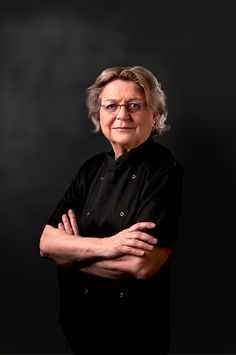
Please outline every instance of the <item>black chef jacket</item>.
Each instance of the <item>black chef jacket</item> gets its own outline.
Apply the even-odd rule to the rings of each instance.
[[[158,239],[157,247],[173,247],[177,236],[181,205],[183,170],[182,166],[176,161],[170,151],[157,142],[151,135],[144,143],[115,160],[113,151],[98,154],[91,158],[82,165],[67,191],[47,223],[56,227],[61,220],[62,214],[67,212],[69,208],[74,210],[78,221],[80,234],[85,237],[109,237],[130,226],[137,222],[148,221],[156,223],[156,227],[147,231]],[[164,352],[168,350],[168,341],[169,317],[168,313],[169,271],[168,261],[155,276],[147,280],[109,280],[80,272],[77,264],[70,267],[58,267],[58,276],[61,299],[61,318],[63,327],[69,341],[72,345],[72,349],[77,349],[78,331],[82,336],[78,339],[81,348],[81,338],[86,339],[86,328],[91,337],[91,330],[97,322],[93,335],[98,334],[97,340],[102,337],[99,328],[105,333],[114,328],[114,317],[123,321],[123,334],[122,338],[139,324],[150,321],[144,308],[153,303],[152,310],[156,316],[156,328],[152,329],[155,336],[160,336],[159,345]],[[141,306],[143,310],[138,317],[135,310]],[[143,334],[145,339],[145,328],[140,324]],[[129,321],[123,317],[128,313]],[[115,332],[122,331],[120,326]],[[149,328],[147,337],[151,334]]]

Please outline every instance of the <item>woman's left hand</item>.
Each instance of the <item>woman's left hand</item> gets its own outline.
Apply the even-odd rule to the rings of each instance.
[[[151,229],[155,228],[155,223],[149,222],[139,222],[132,225],[131,227],[123,229],[123,230],[112,236],[108,237],[102,239],[103,249],[103,256],[108,259],[115,258],[119,256],[124,255],[144,256],[147,251],[153,250],[158,241],[156,238],[151,235],[144,232],[144,230]]]

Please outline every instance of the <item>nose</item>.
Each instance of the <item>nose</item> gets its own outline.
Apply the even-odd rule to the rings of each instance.
[[[128,110],[126,106],[120,105],[122,106],[119,106],[116,116],[116,119],[121,120],[125,120],[130,119],[130,115]]]

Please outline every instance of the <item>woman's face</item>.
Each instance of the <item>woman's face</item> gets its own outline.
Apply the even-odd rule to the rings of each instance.
[[[101,129],[104,135],[110,142],[114,150],[116,159],[122,154],[136,147],[144,142],[150,135],[156,118],[157,118],[152,109],[146,105],[146,100],[144,92],[140,86],[133,82],[117,79],[107,84],[104,88],[100,96],[101,100],[101,105],[105,105],[100,107],[100,121]],[[113,113],[114,104],[125,105],[132,103],[134,104],[130,106],[131,110],[126,106],[117,107],[117,108]],[[142,109],[133,112],[133,107],[139,107],[141,102]]]

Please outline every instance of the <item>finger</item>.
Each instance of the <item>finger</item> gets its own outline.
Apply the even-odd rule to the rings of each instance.
[[[151,229],[155,227],[156,225],[155,223],[151,222],[140,222],[136,223],[129,228],[127,229],[132,232],[132,231],[141,230],[146,228]]]
[[[128,246],[123,246],[121,250],[122,253],[125,254],[139,256],[143,256],[145,255],[145,251],[141,249],[135,248]]]
[[[70,209],[68,212],[69,217],[71,226],[73,231],[74,235],[79,235],[79,230],[77,221],[73,210]]]
[[[154,249],[154,245],[150,244],[146,242],[140,241],[142,240],[132,239],[128,239],[126,243],[129,246],[133,248],[149,251]]]
[[[131,232],[129,236],[130,239],[140,240],[145,242],[148,243],[153,244],[155,245],[158,241],[159,240],[155,237],[146,233],[141,232],[137,231],[133,231],[135,232]]]
[[[59,223],[58,225],[58,229],[61,230],[65,231],[65,229],[63,223]]]
[[[70,234],[73,234],[73,232],[72,228],[70,224],[70,222],[67,215],[65,214],[63,214],[62,219],[62,221],[64,225],[65,231]]]

